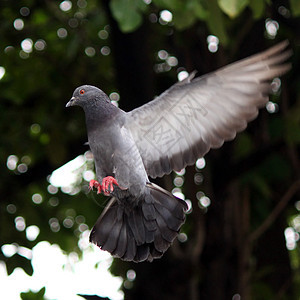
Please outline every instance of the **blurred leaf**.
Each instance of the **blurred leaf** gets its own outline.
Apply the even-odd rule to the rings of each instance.
[[[262,194],[265,198],[269,198],[271,195],[272,191],[270,187],[266,181],[266,178],[257,174],[253,174],[252,178],[251,180],[253,185],[258,192]]]
[[[153,0],[153,1],[155,4],[163,9],[169,9],[173,11],[174,10],[178,10],[183,8],[184,6],[184,1],[176,0]]]
[[[300,103],[291,108],[288,114],[285,119],[285,138],[288,143],[293,143],[300,144]]]
[[[196,16],[193,11],[189,10],[175,10],[173,13],[173,17],[174,25],[177,29],[182,30],[183,30],[191,26],[196,20]]]
[[[218,0],[218,3],[220,7],[223,11],[225,13],[231,18],[234,18],[238,16],[247,5],[250,2],[247,0]],[[260,0],[262,1],[264,0]]]
[[[240,159],[247,156],[253,151],[254,147],[253,142],[250,136],[247,132],[243,132],[245,133],[241,133],[237,139],[235,145],[235,156],[238,158],[236,159]]]
[[[114,17],[117,21],[119,25],[121,30],[124,32],[131,32],[137,29],[142,23],[143,18],[142,17],[141,13],[147,8],[147,6],[143,1],[139,0],[114,0],[110,1],[110,8]]]
[[[299,17],[300,15],[300,1],[298,0],[290,0],[290,6],[292,14],[295,17]]]
[[[261,0],[249,0],[249,5],[252,10],[254,19],[258,19],[262,17],[264,13],[265,9],[265,1]]]
[[[285,157],[282,156],[277,154],[272,154],[266,159],[264,163],[260,165],[261,174],[266,178],[267,178],[269,182],[275,182],[282,181],[290,177],[291,175],[291,169],[288,162]]]
[[[7,272],[9,276],[12,272],[13,272],[15,268],[20,267],[29,275],[31,276],[33,273],[32,264],[31,266],[31,261],[24,257],[17,254],[16,254],[11,257],[7,259],[6,264]]]
[[[44,294],[45,296],[45,287],[42,288],[37,292],[36,293],[32,291],[26,292],[26,293],[24,292],[20,294],[22,300],[43,300],[45,299]]]
[[[208,16],[208,12],[204,5],[201,1],[196,0],[188,1],[190,9],[192,9],[196,17],[200,19],[201,20],[207,20]]]
[[[226,28],[223,15],[221,10],[217,3],[217,0],[206,0],[207,5],[209,14],[207,20],[207,24],[212,34],[216,35],[220,40],[222,44],[226,46],[228,42],[228,38],[226,30]]]

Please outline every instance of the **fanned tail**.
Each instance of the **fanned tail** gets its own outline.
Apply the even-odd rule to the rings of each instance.
[[[142,262],[143,261],[151,261],[156,258],[160,258],[169,247],[177,236],[179,231],[185,220],[185,211],[187,208],[186,202],[175,197],[170,193],[154,184],[148,183],[145,195],[140,198],[136,206],[130,206],[125,203],[133,203],[132,199],[126,199],[121,201],[113,197],[110,201],[97,221],[91,232],[90,241],[100,247],[100,248],[109,252],[114,256],[126,261]]]

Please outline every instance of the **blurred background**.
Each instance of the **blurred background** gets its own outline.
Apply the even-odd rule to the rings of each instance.
[[[300,0],[120,0],[105,1],[95,0],[51,1],[31,0],[0,0],[0,163],[0,299],[7,299],[139,299],[299,299],[300,295],[300,147],[300,74],[299,70],[300,20]],[[149,263],[129,263],[118,260],[88,243],[89,232],[107,201],[106,197],[88,191],[88,181],[94,178],[93,158],[85,143],[87,139],[83,111],[76,108],[66,110],[65,105],[76,87],[83,84],[95,85],[105,91],[116,105],[127,111],[146,103],[194,70],[202,75],[232,62],[263,50],[285,39],[289,40],[293,51],[292,70],[282,78],[273,80],[270,100],[257,119],[232,142],[228,142],[220,149],[211,151],[195,165],[155,181],[189,203],[187,220],[178,238],[162,259]]]

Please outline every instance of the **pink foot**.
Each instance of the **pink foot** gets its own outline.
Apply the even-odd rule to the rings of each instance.
[[[100,194],[101,192],[102,187],[100,183],[99,182],[95,180],[91,180],[89,184],[89,189],[92,190],[94,189],[92,188],[96,188],[97,190],[97,194]]]
[[[102,191],[104,195],[109,196],[114,189],[113,183],[114,184],[117,186],[119,186],[118,182],[117,181],[114,177],[110,176],[108,176],[104,178],[103,177],[102,184],[95,180],[91,180],[89,184],[89,189],[92,190],[95,188],[97,189],[97,194],[100,194]]]
[[[106,176],[108,177],[103,178],[102,183],[102,188],[104,195],[110,195],[111,191],[112,193],[114,189],[113,184],[117,185],[118,187],[119,185],[117,181],[114,177],[110,176]]]

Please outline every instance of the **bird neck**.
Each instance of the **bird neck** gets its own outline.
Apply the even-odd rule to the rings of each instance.
[[[101,105],[94,105],[92,104],[88,106],[90,107],[84,107],[85,112],[87,129],[90,130],[98,128],[104,125],[108,122],[112,120],[120,113],[120,109],[119,109],[111,103],[107,102]]]

